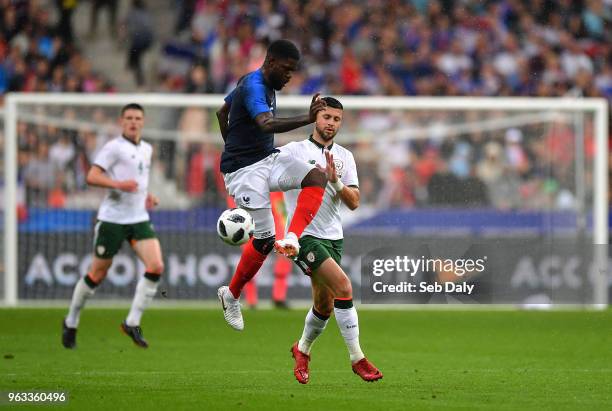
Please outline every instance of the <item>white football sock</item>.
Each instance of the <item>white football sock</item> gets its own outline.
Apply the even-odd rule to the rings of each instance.
[[[335,300],[334,305],[334,311],[337,324],[348,348],[351,362],[354,363],[365,357],[360,347],[359,340],[359,333],[358,316],[355,308],[350,300],[350,308],[340,308],[335,305],[339,305],[346,307],[348,301],[344,300]]]
[[[153,281],[143,276],[140,279],[136,287],[134,298],[126,322],[127,326],[139,326],[140,324],[141,318],[144,311],[150,303],[157,292],[159,281]]]
[[[80,317],[80,311],[84,306],[88,298],[93,295],[95,291],[87,285],[83,277],[77,281],[75,285],[69,310],[69,312],[65,320],[66,326],[70,328],[77,328],[79,323]]]
[[[318,336],[322,333],[326,326],[328,319],[324,320],[315,315],[312,308],[308,312],[305,319],[305,324],[302,336],[298,343],[298,347],[299,351],[305,354],[309,355],[312,345]]]

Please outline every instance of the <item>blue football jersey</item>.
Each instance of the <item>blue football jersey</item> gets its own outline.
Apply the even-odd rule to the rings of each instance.
[[[274,133],[263,133],[255,122],[255,117],[264,112],[270,112],[274,115],[276,108],[275,90],[264,83],[263,72],[259,69],[246,75],[240,79],[235,89],[224,99],[230,106],[229,121],[224,150],[221,158],[220,169],[222,173],[229,173],[259,161],[278,150],[274,148]]]

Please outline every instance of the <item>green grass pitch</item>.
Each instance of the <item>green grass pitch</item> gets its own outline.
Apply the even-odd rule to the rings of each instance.
[[[69,392],[69,404],[61,409],[104,410],[196,409],[251,410],[433,410],[452,409],[473,410],[612,409],[612,312],[572,311],[541,312],[499,311],[360,311],[361,342],[364,352],[384,372],[384,380],[366,384],[351,372],[346,349],[333,319],[313,347],[310,384],[302,386],[293,377],[289,347],[301,334],[305,310],[279,311],[245,311],[245,332],[235,332],[225,325],[220,310],[204,309],[153,309],[144,314],[143,331],[151,346],[148,350],[138,349],[118,330],[127,310],[89,308],[83,312],[76,351],[65,350],[60,343],[60,328],[65,309],[0,309],[0,391],[63,390]]]

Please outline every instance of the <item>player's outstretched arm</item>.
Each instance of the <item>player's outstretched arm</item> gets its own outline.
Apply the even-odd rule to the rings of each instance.
[[[219,123],[220,130],[223,140],[225,141],[227,137],[227,131],[228,127],[229,115],[231,105],[226,102],[216,113],[217,118]]]
[[[94,186],[106,188],[116,189],[127,192],[133,192],[137,191],[138,185],[135,180],[127,180],[117,181],[110,178],[100,166],[93,165],[90,169],[87,175],[87,184]]]
[[[320,111],[325,109],[326,105],[325,101],[319,99],[319,92],[313,96],[309,110],[309,114],[305,115],[287,118],[276,118],[269,112],[265,112],[261,113],[255,117],[255,120],[260,129],[265,133],[278,133],[290,131],[303,126],[313,123],[316,119],[316,114]]]
[[[345,186],[338,177],[335,164],[333,160],[333,154],[327,150],[325,151],[326,161],[326,172],[329,182],[339,195],[341,200],[345,203],[350,210],[354,210],[359,207],[360,197],[360,193],[358,187]]]

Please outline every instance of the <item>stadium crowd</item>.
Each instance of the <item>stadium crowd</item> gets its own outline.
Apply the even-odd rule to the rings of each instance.
[[[287,0],[266,0],[262,2],[181,0],[176,25],[177,38],[165,48],[166,58],[189,59],[203,63],[207,69],[211,91],[223,93],[245,72],[259,67],[263,59],[266,41],[283,37],[296,40],[303,52],[302,70],[291,82],[289,93],[311,94],[316,91],[332,94],[422,95],[561,96],[569,93],[586,96],[612,96],[612,28],[612,5],[596,0],[513,0],[495,1],[445,0],[337,1],[317,0],[302,2]]]
[[[295,39],[303,53],[301,67],[283,93],[297,94],[368,95],[499,96],[579,96],[612,98],[612,5],[598,0],[412,1],[232,1],[182,0],[176,10],[175,37],[165,43],[158,59],[158,83],[149,85],[151,92],[225,93],[242,74],[261,66],[267,42],[281,37]],[[576,205],[574,129],[567,119],[455,134],[443,131],[450,124],[472,124],[486,120],[471,112],[448,114],[347,112],[343,133],[357,136],[350,145],[358,164],[363,202],[380,208],[446,206],[516,209],[570,208]],[[0,91],[115,91],[109,81],[94,71],[62,24],[52,24],[49,11],[33,2],[1,0],[2,22],[0,34]],[[20,173],[28,204],[62,207],[85,191],[84,175],[98,148],[112,135],[113,112],[101,109],[80,111],[73,108],[54,114],[68,124],[74,119],[87,120],[87,125],[64,127],[20,122]],[[175,184],[173,198],[186,197],[187,203],[224,205],[224,188],[217,170],[221,146],[213,143],[201,143],[187,136],[217,132],[214,115],[204,109],[169,110],[160,128],[177,131],[176,138],[157,141],[158,173],[165,185]],[[592,123],[585,121],[585,164],[591,164],[594,152]],[[424,138],[410,139],[414,127],[426,130]],[[588,166],[585,179],[592,179]]]
[[[75,42],[73,31],[69,18],[72,8],[69,3],[75,2],[58,1],[58,21],[52,20],[52,11],[37,1],[17,0],[0,0],[0,94],[13,91],[34,92],[98,92],[113,91],[112,82],[92,69],[92,62],[86,59]]]

